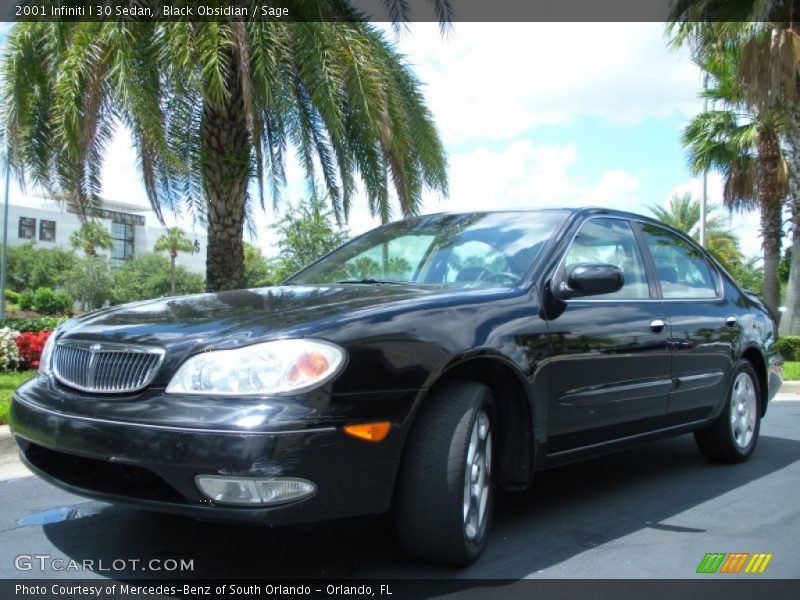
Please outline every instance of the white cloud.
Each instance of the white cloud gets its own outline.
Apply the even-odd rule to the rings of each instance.
[[[616,208],[622,210],[638,210],[630,204],[632,198],[638,197],[636,193],[641,188],[641,178],[646,174],[642,173],[634,175],[624,170],[618,169],[605,172],[595,187],[591,190],[594,200],[588,198],[588,202],[611,208]]]
[[[576,176],[577,150],[575,144],[551,145],[536,145],[528,140],[514,141],[499,149],[479,148],[473,151],[453,155],[450,159],[450,195],[445,198],[431,194],[425,198],[421,212],[427,213],[501,209],[524,209],[554,207],[600,206],[608,208],[627,209],[641,202],[638,196],[642,174],[633,174],[622,169],[610,170],[593,180]],[[361,233],[378,225],[379,221],[369,216],[363,194],[354,200],[349,227],[353,234]]]
[[[112,141],[107,148],[102,176],[103,196],[118,201],[145,206],[149,205],[138,167],[131,132],[126,128],[120,125],[117,129]]]
[[[609,170],[594,180],[577,176],[578,150],[574,144],[554,145],[536,145],[527,139],[511,142],[500,150],[481,148],[469,153],[457,154],[451,157],[451,192],[449,198],[439,202],[430,198],[425,204],[423,212],[482,210],[496,208],[528,208],[591,205],[611,208],[628,209],[638,201],[637,193],[641,186],[641,174],[634,174],[621,169]]]
[[[580,115],[597,116],[618,124],[633,125],[649,117],[667,117],[675,114],[690,115],[697,111],[700,75],[685,51],[672,53],[667,50],[663,23],[457,23],[451,36],[442,38],[435,23],[418,23],[398,39],[398,47],[415,67],[426,87],[426,97],[446,141],[456,143],[471,139],[510,138],[537,125],[565,123]]]

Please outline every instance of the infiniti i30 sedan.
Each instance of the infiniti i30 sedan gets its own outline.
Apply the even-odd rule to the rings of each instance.
[[[9,420],[25,463],[39,476],[69,491],[111,502],[208,519],[244,520],[263,524],[287,524],[392,511],[401,545],[414,557],[460,565],[476,560],[487,540],[496,488],[525,489],[538,471],[664,436],[693,432],[698,448],[709,460],[736,463],[749,459],[757,444],[760,421],[782,380],[775,319],[761,300],[740,288],[712,257],[684,234],[645,216],[599,209],[437,214],[382,226],[351,241],[276,287],[158,299],[102,310],[65,322],[47,342],[38,376],[16,390]]]

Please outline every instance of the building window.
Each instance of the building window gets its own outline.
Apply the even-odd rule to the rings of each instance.
[[[105,209],[92,207],[85,207],[85,215],[92,216],[100,219],[109,220],[141,227],[145,227],[145,220],[143,216]],[[70,205],[67,209],[69,213],[78,214],[77,210]]]
[[[39,240],[41,241],[54,242],[55,240],[56,222],[48,220],[41,219],[39,223]]]
[[[19,217],[19,228],[18,233],[20,239],[34,239],[35,237],[36,219],[32,218],[24,217]]]
[[[113,247],[111,251],[111,266],[115,268],[121,266],[124,261],[132,259],[134,254],[134,225],[127,223],[114,221],[112,224],[111,231],[113,242]]]

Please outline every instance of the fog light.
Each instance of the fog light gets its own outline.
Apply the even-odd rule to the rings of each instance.
[[[216,503],[243,506],[261,506],[274,505],[296,500],[312,495],[316,490],[316,485],[310,481],[298,478],[254,478],[205,475],[198,475],[195,479],[197,486],[206,497]]]

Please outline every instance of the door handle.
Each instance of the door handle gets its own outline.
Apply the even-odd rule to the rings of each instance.
[[[725,319],[725,325],[728,327],[732,327],[730,328],[737,326],[738,322],[738,318],[736,316],[733,315],[729,316]]]
[[[666,326],[665,320],[659,319],[655,319],[650,322],[650,328],[651,332],[655,334],[659,334],[663,332]]]

